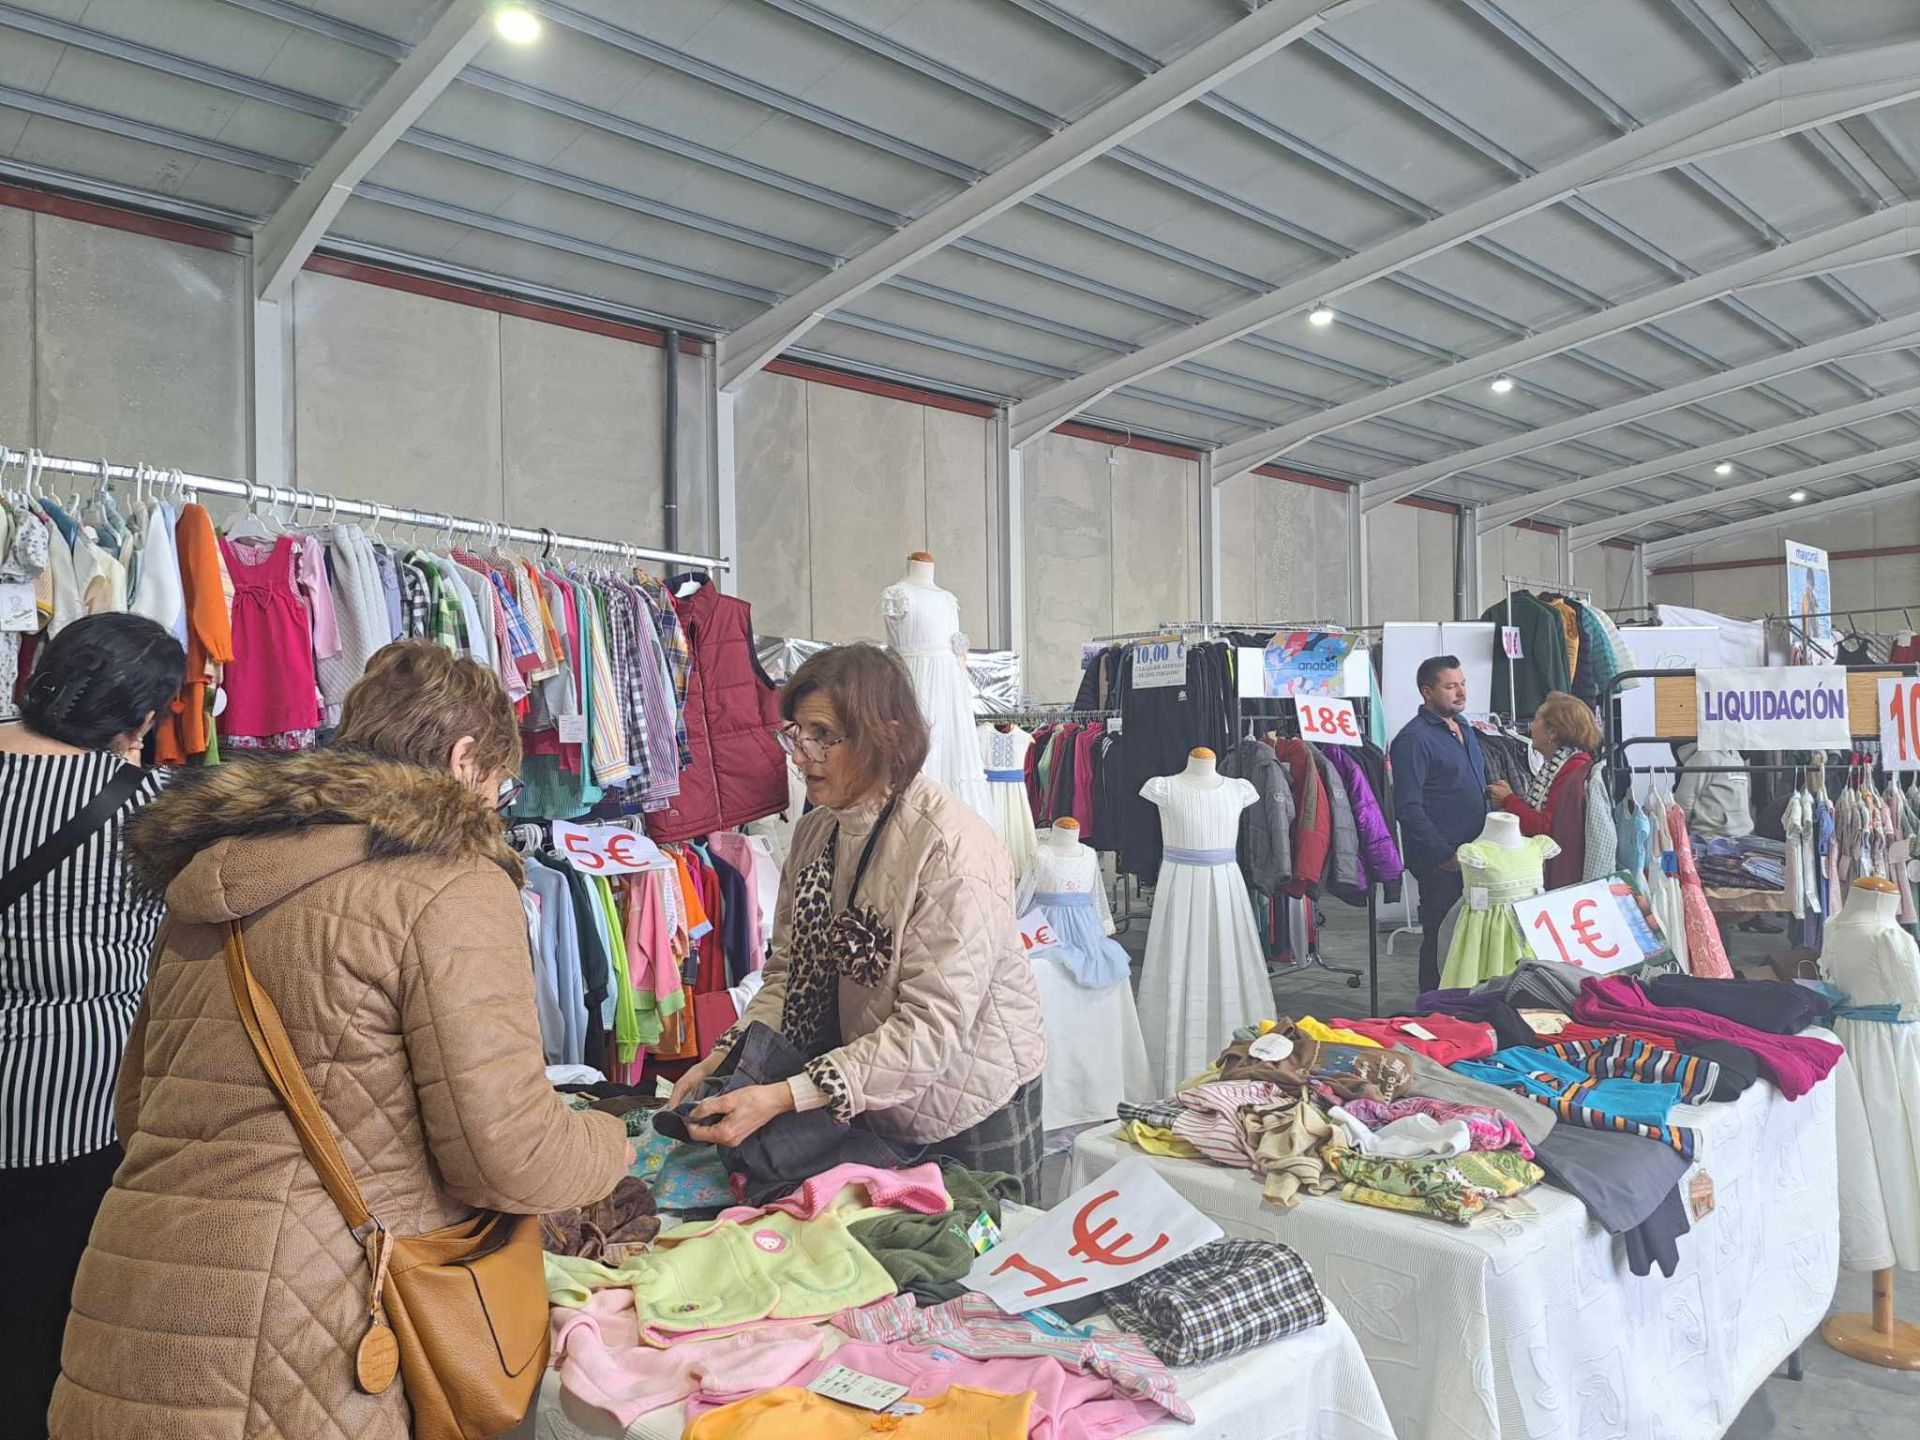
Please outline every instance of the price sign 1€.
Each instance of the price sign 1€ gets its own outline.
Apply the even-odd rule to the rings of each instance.
[[[1537,956],[1602,974],[1638,965],[1646,958],[1607,880],[1598,880],[1551,891],[1514,903],[1514,916]]]
[[[1351,700],[1333,697],[1294,697],[1302,736],[1316,743],[1359,747],[1363,742],[1364,736],[1358,724]]]
[[[1020,917],[1018,924],[1024,947],[1029,955],[1043,953],[1054,949],[1059,943],[1042,909],[1035,908]]]
[[[1920,770],[1920,678],[1894,678],[1878,680],[1878,713],[1880,721],[1881,760],[1885,769],[1904,771]]]
[[[611,874],[630,873],[662,865],[666,860],[658,848],[647,836],[618,826],[602,825],[586,826],[556,820],[553,825],[553,844],[575,869],[592,874]]]

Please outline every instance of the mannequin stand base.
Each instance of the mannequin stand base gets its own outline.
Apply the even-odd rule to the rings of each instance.
[[[1890,1330],[1875,1328],[1873,1317],[1864,1312],[1832,1317],[1822,1323],[1820,1335],[1831,1348],[1852,1358],[1885,1368],[1912,1371],[1920,1370],[1920,1326],[1896,1319],[1890,1320]]]

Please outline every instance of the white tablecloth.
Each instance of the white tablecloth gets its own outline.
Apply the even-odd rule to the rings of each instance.
[[[1327,1323],[1312,1330],[1213,1364],[1174,1371],[1180,1391],[1196,1414],[1192,1427],[1171,1419],[1134,1433],[1138,1440],[1393,1440],[1394,1430],[1352,1330],[1330,1305]],[[611,1416],[563,1392],[556,1372],[548,1371],[532,1414],[506,1440],[678,1440],[684,1427],[684,1406],[676,1405],[645,1414],[624,1430]]]
[[[1720,1435],[1763,1381],[1816,1326],[1829,1305],[1839,1271],[1834,1082],[1830,1079],[1796,1103],[1785,1102],[1770,1084],[1759,1083],[1733,1103],[1679,1109],[1674,1120],[1704,1131],[1702,1165],[1714,1182],[1715,1209],[1682,1238],[1675,1276],[1633,1276],[1623,1250],[1572,1195],[1542,1184],[1525,1197],[1540,1213],[1525,1220],[1501,1216],[1463,1228],[1314,1196],[1290,1212],[1266,1205],[1251,1174],[1198,1161],[1155,1159],[1156,1168],[1187,1198],[1233,1236],[1284,1240],[1309,1261],[1326,1296],[1351,1321],[1399,1435],[1408,1440],[1471,1437],[1676,1440]],[[1134,1151],[1108,1125],[1078,1138],[1067,1188],[1076,1190]]]

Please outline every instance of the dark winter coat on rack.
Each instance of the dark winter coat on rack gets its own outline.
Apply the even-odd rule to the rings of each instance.
[[[1291,785],[1286,771],[1268,743],[1249,738],[1240,740],[1231,752],[1219,760],[1219,772],[1231,778],[1245,779],[1252,783],[1259,797],[1257,802],[1240,813],[1239,862],[1251,892],[1273,898],[1292,874],[1292,834],[1295,810]]]
[[[1365,769],[1354,752],[1344,747],[1329,747],[1323,753],[1345,787],[1353,810],[1362,875],[1365,883],[1397,887],[1404,868],[1391,826],[1384,815],[1378,794],[1373,788]],[[1365,903],[1364,892],[1358,903]]]

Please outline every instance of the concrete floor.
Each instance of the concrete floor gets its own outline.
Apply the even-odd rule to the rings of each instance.
[[[1920,1435],[1920,1374],[1888,1371],[1850,1359],[1831,1349],[1815,1334],[1801,1347],[1803,1378],[1795,1383],[1780,1373],[1762,1386],[1726,1433],[1730,1440],[1761,1440],[1765,1437],[1821,1436],[1828,1440],[1916,1440]],[[1345,978],[1315,967],[1276,979],[1275,994],[1280,1013],[1320,1015],[1366,1014],[1368,994],[1364,972],[1358,989],[1349,988]],[[1402,934],[1389,940],[1388,929],[1401,921],[1397,906],[1384,917],[1379,946],[1380,1003],[1383,1014],[1409,1006],[1416,995],[1417,934]],[[1365,913],[1337,901],[1325,901],[1321,948],[1328,963],[1366,970],[1367,953]],[[1731,963],[1756,978],[1771,978],[1764,958],[1785,946],[1784,937],[1742,933],[1724,928]],[[1860,1312],[1868,1309],[1868,1277],[1842,1273],[1832,1313]],[[1133,903],[1134,920],[1118,938],[1139,963],[1144,950],[1151,897],[1148,892]],[[1896,1286],[1896,1311],[1903,1319],[1920,1324],[1920,1275],[1902,1275]],[[1051,1160],[1046,1173],[1048,1204],[1060,1199],[1064,1188],[1065,1156]]]

